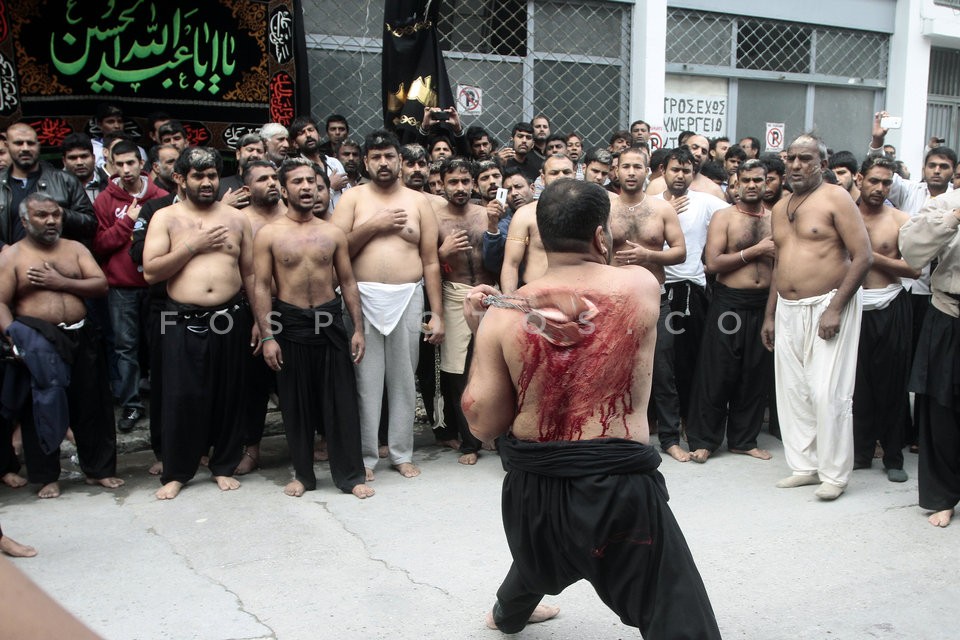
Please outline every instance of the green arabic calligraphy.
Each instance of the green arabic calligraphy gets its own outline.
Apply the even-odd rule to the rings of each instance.
[[[137,92],[141,82],[157,77],[191,62],[192,64],[165,77],[161,85],[168,90],[176,81],[182,89],[192,87],[197,93],[205,89],[215,95],[219,90],[219,83],[236,71],[236,39],[230,33],[213,28],[201,18],[196,8],[182,12],[178,7],[167,22],[159,23],[156,3],[149,3],[149,17],[141,14],[140,22],[147,22],[145,29],[135,30],[138,11],[146,0],[135,0],[132,5],[115,14],[116,0],[109,0],[104,13],[90,17],[100,24],[87,25],[85,19],[74,14],[79,0],[67,0],[66,22],[71,26],[68,32],[51,34],[50,55],[55,68],[68,77],[86,73],[92,64],[97,66],[86,79],[93,91],[112,91],[115,83],[128,84]],[[191,66],[192,78],[185,70]]]

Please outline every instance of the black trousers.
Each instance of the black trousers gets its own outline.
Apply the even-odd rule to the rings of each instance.
[[[116,435],[112,395],[109,387],[106,362],[98,331],[91,323],[71,332],[78,340],[71,372],[71,383],[67,390],[70,424],[74,433],[81,470],[89,479],[101,479],[116,476]],[[30,483],[49,484],[58,480],[61,472],[59,448],[47,455],[42,452],[34,424],[32,399],[27,401],[17,414],[22,428],[23,450]],[[17,364],[24,374],[30,376],[23,364]]]
[[[276,319],[285,328],[275,336],[283,355],[283,366],[277,374],[278,392],[286,437],[296,477],[307,490],[314,490],[317,484],[313,458],[315,435],[321,428],[326,439],[331,475],[336,486],[346,494],[366,480],[362,457],[358,401],[354,368],[350,356],[349,341],[343,322],[338,299],[335,305],[317,307],[331,313],[331,324],[320,334],[310,331],[298,331],[291,317],[296,314],[313,315],[313,309],[301,309],[277,300],[273,309],[281,314]],[[335,341],[328,340],[328,334],[335,334]]]
[[[253,355],[253,348],[248,345],[245,351],[247,356],[242,362],[245,369],[245,386],[242,400],[243,404],[240,416],[244,439],[244,446],[258,445],[262,439],[264,430],[270,391],[276,389],[276,381],[274,373],[266,364],[261,354]],[[244,304],[240,313],[250,316],[245,321],[252,327],[254,320],[252,312],[248,304]]]
[[[20,469],[20,464],[12,444],[12,438],[14,427],[14,421],[6,418],[0,414],[0,476],[10,473],[17,473]],[[0,390],[2,390],[4,377],[7,367],[15,365],[12,361],[0,361]]]
[[[677,332],[674,341],[674,373],[678,395],[680,416],[685,419],[688,415],[696,366],[706,324],[708,300],[705,288],[690,280],[665,284],[673,314],[669,321],[670,326]]]
[[[919,440],[920,425],[929,420],[928,397],[918,394],[914,398],[913,412],[911,417],[909,410],[904,418],[904,439],[907,445],[917,445]],[[931,304],[931,295],[911,293],[910,297],[912,313],[912,327],[911,362],[915,355],[924,321]]]
[[[918,465],[919,507],[935,511],[940,511],[954,508],[960,501],[960,412],[955,408],[943,406],[935,399],[927,397],[929,410],[929,421],[921,423],[919,460]]]
[[[884,309],[864,311],[862,315],[853,405],[854,457],[855,467],[871,467],[876,442],[879,441],[884,451],[883,464],[886,469],[903,469],[903,428],[908,412],[907,387],[912,357],[912,311],[909,292],[904,290]]]
[[[208,467],[214,476],[232,476],[242,457],[243,432],[240,423],[243,391],[245,387],[243,359],[248,357],[250,331],[249,316],[239,312],[240,303],[238,298],[229,303],[213,308],[201,308],[179,304],[171,300],[163,318],[162,355],[163,378],[162,439],[163,484],[174,481],[185,483],[192,479],[198,469],[200,457],[213,447]]]
[[[747,290],[733,289],[716,282],[700,349],[687,425],[687,432],[690,449],[707,449],[713,453],[723,443],[725,422],[728,449],[745,450],[756,448],[758,435],[761,430],[768,397],[768,382],[773,373],[773,356],[764,348],[760,337],[768,294],[768,290]]]
[[[443,400],[443,408],[444,420],[446,427],[442,430],[434,430],[435,434],[441,433],[444,439],[454,439],[459,438],[461,443],[460,452],[464,454],[475,453],[480,450],[482,443],[471,433],[461,405],[461,398],[466,388],[468,377],[468,372],[471,364],[473,349],[473,340],[471,339],[466,355],[465,368],[465,373],[459,374],[440,371],[440,389]]]
[[[670,304],[665,293],[661,298],[652,375],[650,411],[656,421],[658,438],[663,451],[674,445],[678,445],[680,441],[680,409],[675,377],[674,331],[669,330],[666,323],[670,310]]]
[[[586,441],[569,444],[577,461],[563,460],[561,474],[579,470],[585,474],[576,477],[551,475],[551,470],[540,468],[535,472],[509,467],[504,480],[502,498],[503,521],[507,539],[514,561],[497,594],[493,618],[502,633],[519,633],[544,594],[556,594],[581,579],[590,581],[600,598],[627,625],[639,628],[645,639],[706,640],[721,638],[709,598],[680,528],[668,506],[663,478],[655,469],[632,473],[625,469],[606,471],[608,460],[587,461],[592,449],[645,447],[637,443]],[[556,456],[555,443],[522,443],[526,447],[547,449],[541,459]],[[500,440],[501,453],[511,459],[511,443]]]
[[[163,387],[162,354],[162,312],[166,309],[167,299],[163,297],[157,297],[155,287],[152,287],[148,296],[149,302],[149,310],[147,314],[147,341],[149,349],[150,389],[149,416],[149,426],[151,447],[157,460],[161,460]]]

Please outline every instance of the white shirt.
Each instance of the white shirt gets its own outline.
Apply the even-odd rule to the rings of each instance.
[[[680,224],[686,244],[686,260],[680,264],[665,266],[665,282],[669,283],[687,280],[695,282],[702,287],[707,286],[702,259],[702,254],[706,243],[708,226],[713,215],[716,211],[730,206],[727,202],[707,193],[688,190],[686,194],[688,201],[687,209],[679,215]],[[664,199],[665,192],[652,197]],[[665,242],[664,249],[670,249]]]

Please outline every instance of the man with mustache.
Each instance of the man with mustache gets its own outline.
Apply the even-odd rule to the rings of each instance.
[[[488,214],[485,208],[470,202],[474,184],[475,164],[469,160],[458,158],[444,162],[441,172],[447,204],[436,209],[440,244],[438,251],[443,283],[443,299],[446,334],[441,348],[440,367],[441,392],[444,399],[444,412],[445,432],[435,434],[440,442],[460,439],[460,464],[475,465],[481,444],[470,432],[459,401],[465,387],[471,341],[471,333],[462,312],[464,299],[471,288],[479,284],[493,285],[496,281],[495,275],[484,268],[482,258],[483,236],[488,227]]]
[[[253,296],[252,231],[249,219],[241,212],[216,200],[222,161],[218,151],[203,147],[185,148],[175,165],[175,178],[184,191],[184,199],[155,213],[149,225],[143,252],[144,276],[148,283],[167,281],[168,309],[161,313],[163,395],[162,399],[162,487],[155,495],[162,500],[174,499],[195,474],[201,457],[211,449],[208,467],[222,492],[239,488],[240,484],[233,476],[242,456],[243,435],[239,415],[243,407],[243,360],[256,333],[251,336],[248,314],[241,313],[242,288],[250,300]]]
[[[316,123],[310,117],[302,116],[293,120],[289,129],[290,137],[301,155],[324,168],[330,180],[331,190],[330,211],[334,210],[344,189],[348,188],[349,182],[344,167],[336,157],[327,155],[321,150],[320,138]]]
[[[534,126],[527,122],[519,122],[514,127],[511,134],[512,144],[501,149],[496,153],[504,170],[516,167],[533,182],[538,177],[544,161],[540,156],[533,152],[534,138]]]
[[[104,297],[108,290],[107,280],[89,251],[78,242],[61,238],[63,212],[56,200],[44,193],[31,193],[22,200],[18,212],[25,237],[0,253],[0,329],[18,357],[18,362],[6,368],[2,401],[5,418],[0,423],[6,427],[18,420],[22,426],[23,446],[29,482],[41,485],[39,498],[54,498],[60,496],[60,444],[71,426],[74,432],[80,464],[88,484],[114,489],[125,483],[116,476],[116,435],[112,403],[106,374],[106,366],[96,327],[88,321],[84,298]],[[3,483],[15,488],[26,483],[16,473],[19,465],[14,458],[0,461]],[[0,458],[10,456],[10,432],[0,428]]]
[[[367,180],[362,177],[360,170],[361,150],[359,143],[352,139],[346,139],[340,146],[337,153],[337,158],[343,166],[347,177],[347,186],[351,187],[356,186]]]

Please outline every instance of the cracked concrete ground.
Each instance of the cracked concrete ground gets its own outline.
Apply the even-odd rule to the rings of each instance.
[[[221,493],[203,470],[174,502],[158,502],[152,495],[160,483],[144,473],[153,456],[143,453],[122,455],[120,474],[128,483],[113,493],[68,479],[58,500],[38,501],[34,489],[0,488],[0,518],[8,535],[40,549],[38,558],[14,560],[17,566],[93,629],[109,639],[368,639],[391,638],[418,640],[498,637],[483,627],[482,618],[510,562],[498,511],[502,469],[496,455],[483,455],[475,468],[458,466],[455,452],[430,446],[430,434],[420,434],[415,458],[424,471],[420,478],[404,479],[381,463],[377,471],[376,496],[364,502],[333,490],[326,464],[317,464],[319,489],[295,500],[280,493],[290,474],[283,438],[265,439],[263,469],[243,478],[241,490]],[[671,505],[687,537],[711,597],[724,638],[768,640],[944,639],[944,622],[953,618],[960,590],[959,524],[935,531],[917,506],[916,455],[907,454],[908,483],[891,484],[879,468],[855,472],[847,494],[830,504],[813,497],[814,487],[775,489],[775,481],[788,474],[779,443],[764,434],[760,443],[776,455],[769,463],[722,453],[703,465],[665,460],[662,467],[671,495]],[[561,607],[559,619],[527,628],[520,638],[609,640],[640,636],[604,607],[588,584],[580,583],[546,600]]]

